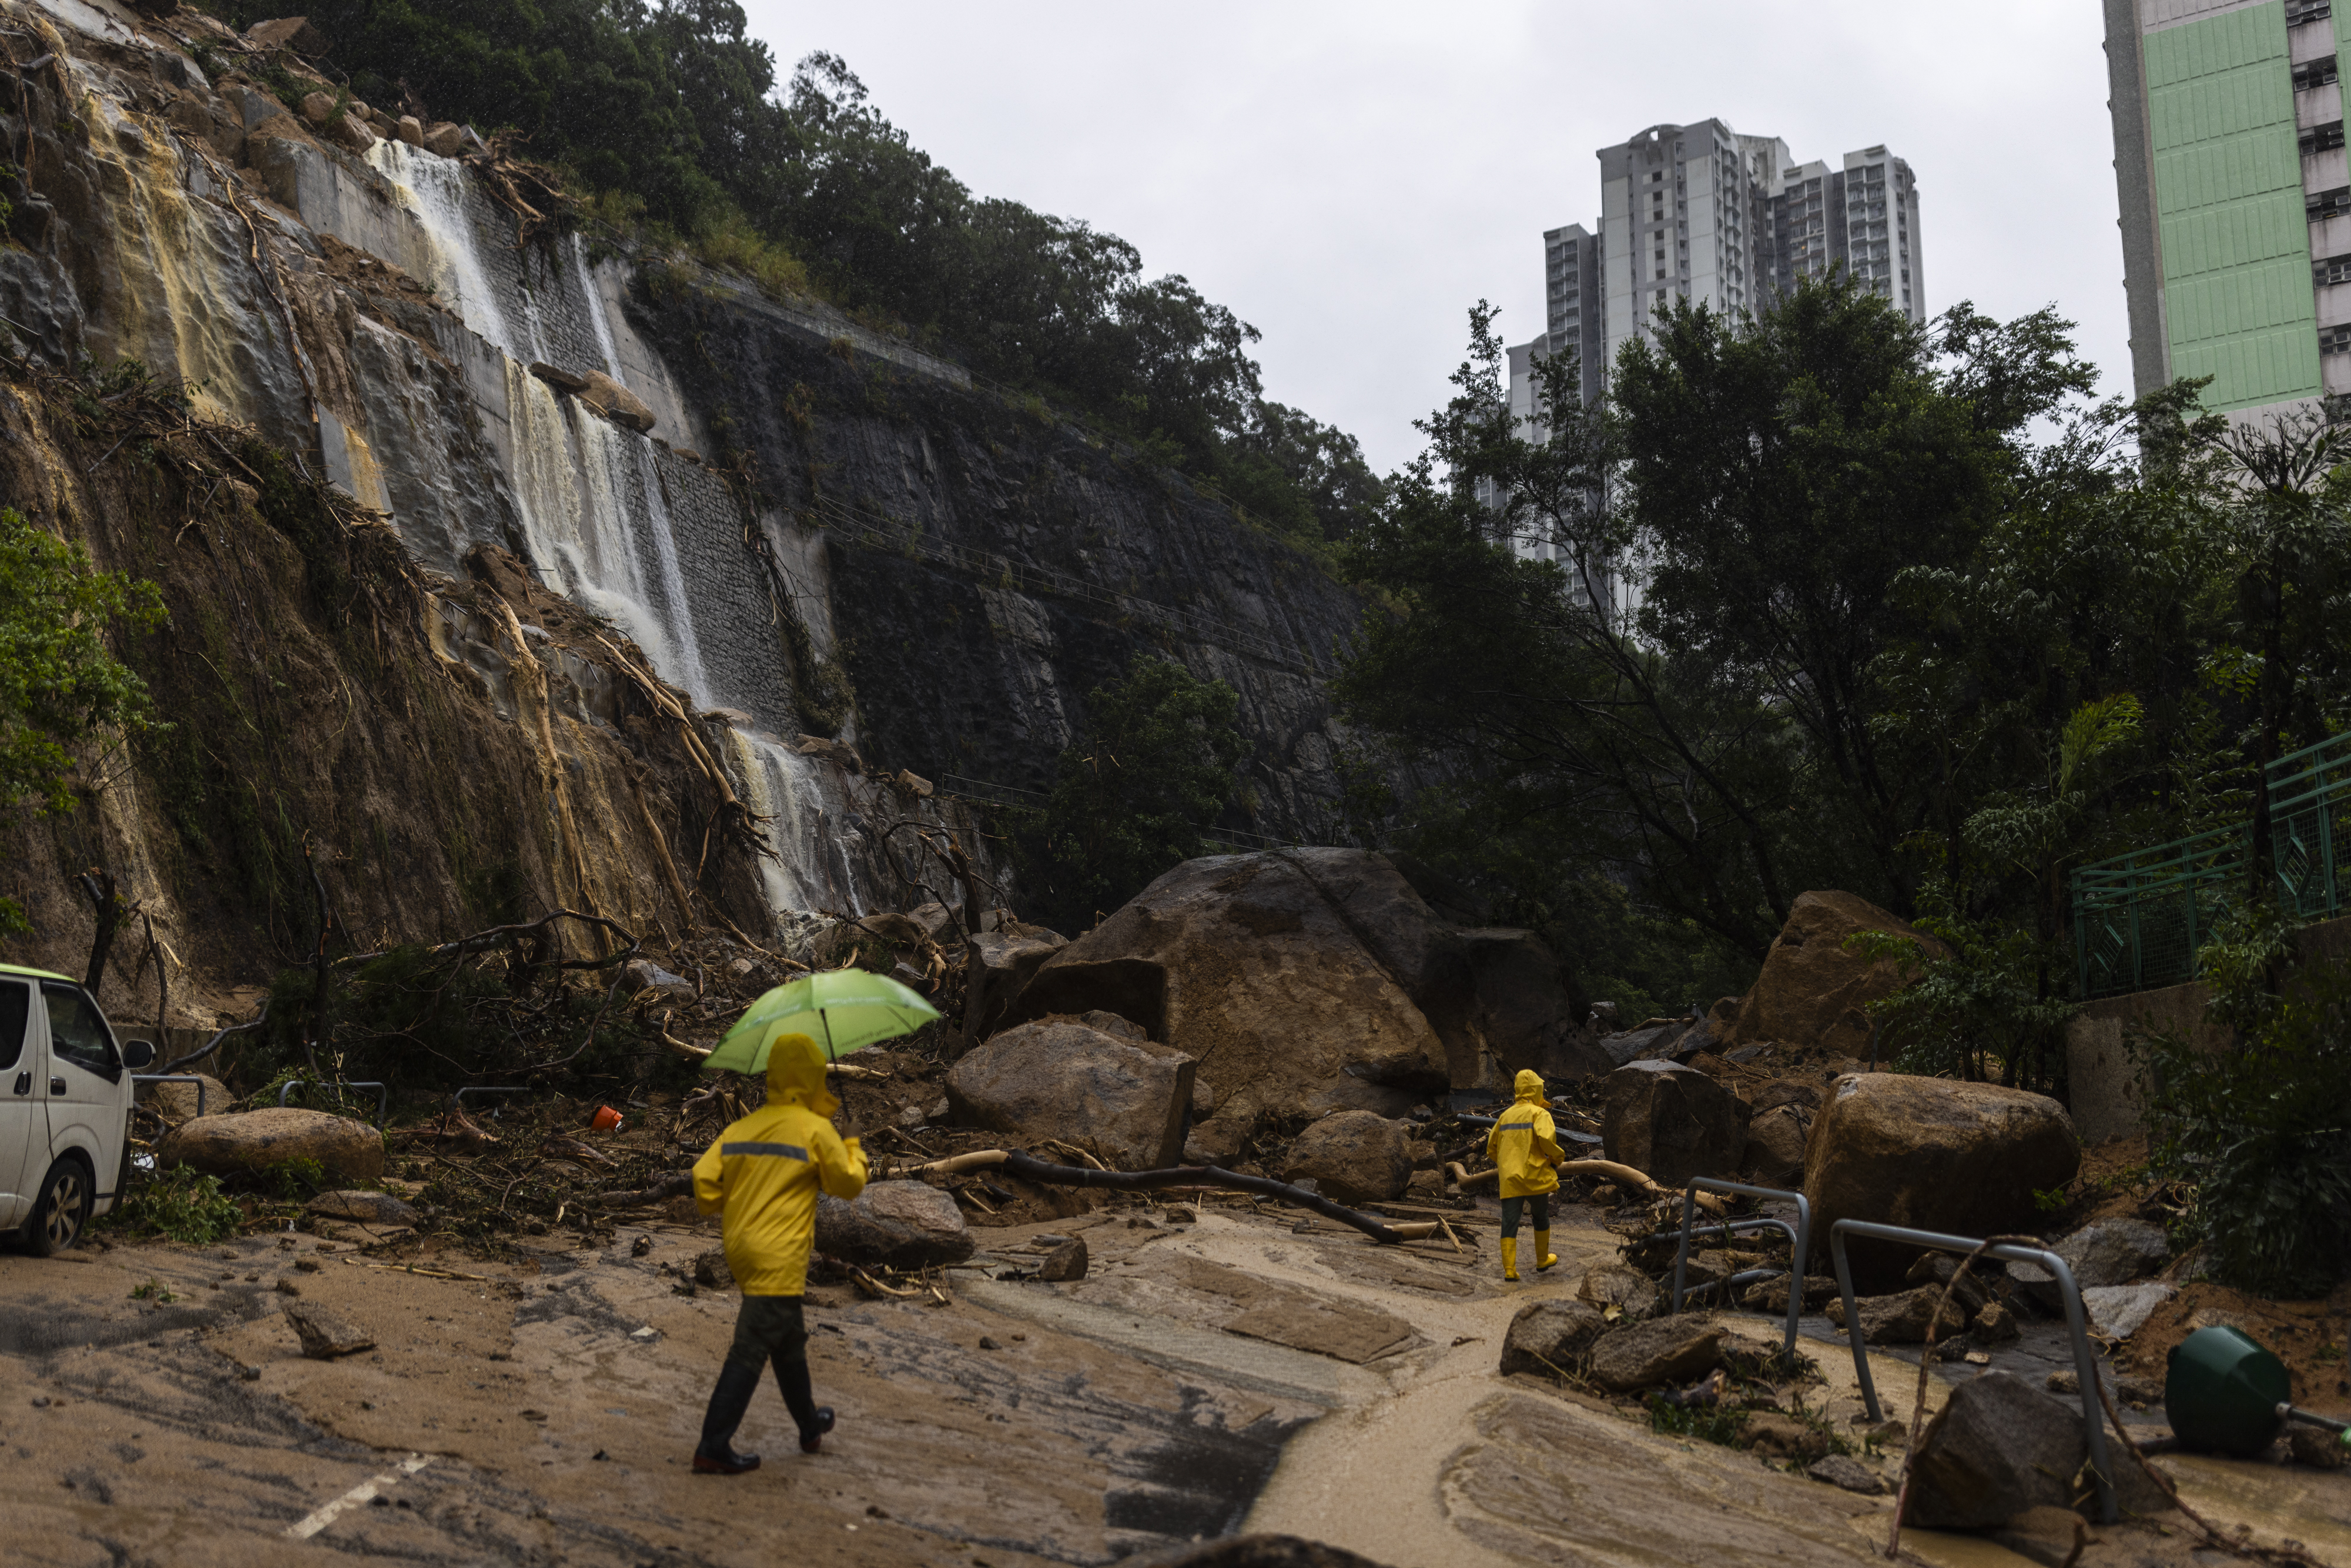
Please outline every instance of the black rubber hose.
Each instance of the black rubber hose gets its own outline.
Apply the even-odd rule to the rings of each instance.
[[[1020,1150],[1008,1150],[1002,1169],[1010,1174],[1042,1183],[1131,1191],[1177,1186],[1210,1186],[1260,1195],[1309,1209],[1323,1217],[1352,1227],[1383,1244],[1396,1245],[1406,1239],[1388,1225],[1298,1186],[1263,1177],[1244,1176],[1214,1166],[1176,1167],[1131,1173],[1097,1170],[1044,1163]]]

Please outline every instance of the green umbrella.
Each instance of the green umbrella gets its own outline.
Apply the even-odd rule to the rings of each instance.
[[[730,1071],[754,1074],[765,1071],[774,1024],[796,1017],[815,1019],[815,1024],[799,1030],[823,1040],[830,1061],[878,1040],[910,1034],[940,1015],[937,1009],[909,988],[891,978],[853,968],[818,973],[768,991],[751,1005],[702,1064],[705,1071]]]

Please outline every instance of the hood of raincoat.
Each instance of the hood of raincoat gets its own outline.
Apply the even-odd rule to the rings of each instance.
[[[1521,1070],[1516,1075],[1514,1081],[1514,1097],[1517,1102],[1541,1102],[1545,1100],[1545,1085],[1541,1076],[1531,1070]]]
[[[780,1024],[770,1046],[767,1074],[769,1104],[802,1104],[820,1116],[830,1117],[839,1109],[840,1103],[826,1088],[824,1055],[814,1039],[799,1032],[787,1032]]]

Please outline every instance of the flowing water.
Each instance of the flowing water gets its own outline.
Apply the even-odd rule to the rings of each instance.
[[[529,371],[534,361],[622,377],[617,334],[580,238],[569,235],[548,254],[513,252],[504,215],[480,197],[462,164],[388,141],[368,154],[413,222],[435,297],[502,356],[510,482],[532,562],[549,583],[633,638],[662,677],[684,689],[699,710],[725,702],[748,707],[775,706],[775,676],[738,643],[706,657],[686,563],[692,536],[677,509],[695,495],[704,549],[713,539],[709,476],[645,437],[597,416]],[[832,771],[755,727],[733,729],[727,751],[745,803],[763,818],[775,857],[760,864],[768,899],[780,922],[814,908],[862,915],[878,902],[853,853],[856,809]]]

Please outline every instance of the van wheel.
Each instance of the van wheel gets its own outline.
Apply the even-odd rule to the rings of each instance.
[[[40,1187],[33,1211],[23,1225],[21,1233],[29,1254],[40,1257],[53,1256],[75,1247],[89,1221],[95,1195],[88,1169],[78,1158],[69,1155],[59,1158],[51,1167]]]

